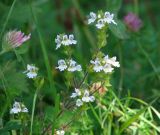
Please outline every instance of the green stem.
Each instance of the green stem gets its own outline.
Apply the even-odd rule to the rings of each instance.
[[[30,135],[32,135],[33,127],[34,114],[36,101],[38,93],[38,90],[40,89],[37,89],[34,95],[33,101],[32,110],[31,120],[30,131]]]
[[[34,12],[32,5],[31,0],[28,0],[29,2],[30,7],[34,22],[36,25],[39,38],[42,51],[44,59],[45,66],[46,66],[48,77],[50,83],[50,87],[53,92],[53,96],[56,97],[56,91],[54,83],[52,76],[52,73],[51,68],[49,62],[48,55],[47,57],[47,52],[45,46],[44,41],[42,37],[38,23],[37,18]]]
[[[134,0],[134,12],[138,15],[139,10],[138,7],[138,0]]]
[[[8,14],[5,22],[3,26],[2,30],[0,34],[0,41],[5,30],[10,17],[16,2],[16,0],[14,0],[12,4]]]
[[[123,77],[124,71],[122,61],[122,50],[121,46],[122,48],[121,42],[119,45],[118,43],[119,52],[120,66],[120,75],[119,86],[118,90],[119,88],[118,95],[120,97],[122,91],[123,83]]]

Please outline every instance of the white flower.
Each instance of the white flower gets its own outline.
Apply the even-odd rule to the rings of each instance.
[[[75,62],[77,61],[75,61],[71,59],[71,61],[70,59],[68,63],[69,63],[68,71],[72,72],[77,71],[81,71],[82,70],[81,65],[79,65]]]
[[[95,97],[94,96],[90,96],[90,102],[94,102],[95,101]]]
[[[117,25],[117,23],[113,20],[114,14],[110,14],[110,12],[105,12],[104,17],[104,21],[108,23],[108,24],[112,23]]]
[[[90,24],[94,22],[95,22],[96,18],[97,18],[95,13],[94,12],[90,12],[90,14],[88,20],[88,24]]]
[[[72,98],[74,98],[81,95],[81,91],[79,89],[75,88],[75,92],[71,94],[73,95],[69,96]]]
[[[20,112],[21,112],[20,102],[19,104],[19,102],[15,102],[13,105],[13,107],[10,111],[10,114],[16,114]]]
[[[64,35],[63,37],[62,44],[66,46],[70,45],[70,41],[67,35]]]
[[[10,114],[17,114],[21,112],[27,113],[28,111],[28,110],[25,106],[25,105],[19,102],[15,102],[13,105],[13,107],[10,111]]]
[[[96,58],[95,61],[91,60],[90,63],[91,63],[95,66],[93,68],[95,72],[99,72],[103,70],[103,66],[102,66],[100,61],[99,58]]]
[[[77,62],[71,59],[66,62],[64,62],[66,61],[62,59],[58,61],[58,67],[55,68],[61,70],[59,71],[64,71],[66,69],[71,72],[80,71],[82,70],[81,65],[79,65],[76,63]]]
[[[103,14],[102,12],[100,15],[100,13],[96,15],[95,13],[91,12],[89,16],[88,23],[88,24],[95,23],[93,22],[97,23],[94,25],[99,29],[103,29],[101,28],[105,27],[106,24],[111,24],[112,23],[117,25],[118,24],[114,21],[113,17],[114,19],[114,14],[109,13],[111,12],[106,12]]]
[[[116,57],[109,58],[109,56],[107,54],[104,58],[105,62],[108,64],[110,64],[115,67],[120,67],[120,66],[119,62],[116,61]]]
[[[57,35],[56,39],[55,40],[56,45],[57,43],[56,48],[56,49],[60,48],[60,47],[62,43],[62,39],[60,35]]]
[[[37,74],[36,72],[29,72],[26,74],[28,77],[29,78],[36,78]]]
[[[76,106],[80,107],[81,105],[82,107],[83,103],[81,99],[77,99],[76,102]]]
[[[104,71],[105,73],[109,73],[113,71],[114,69],[114,67],[120,67],[120,65],[118,61],[116,61],[116,57],[109,58],[109,57],[107,54],[105,57],[101,58],[101,60],[98,58],[95,59],[95,61],[91,60],[90,62],[94,65],[93,68],[94,71],[97,72]]]
[[[65,135],[65,131],[63,130],[57,130],[56,133],[56,135]]]
[[[24,108],[20,111],[22,112],[26,112],[27,114],[28,110],[27,108]]]
[[[110,73],[115,69],[113,68],[112,68],[110,64],[105,64],[103,68],[103,71],[106,73]]]
[[[104,19],[99,19],[97,22],[96,26],[98,29],[102,29],[105,25],[105,23]]]
[[[70,44],[77,44],[77,42],[78,41],[74,40],[74,35],[72,34],[70,35],[69,36]]]
[[[27,68],[27,70],[22,73],[26,73],[27,77],[30,78],[36,78],[37,76],[38,70],[37,66],[36,68],[33,64],[29,65],[28,63]]]
[[[59,60],[58,61],[58,67],[55,68],[61,70],[59,71],[63,71],[68,68],[67,67],[65,60],[61,59]]]
[[[74,35],[72,34],[71,33],[68,37],[68,35],[60,34],[59,36],[58,34],[55,40],[56,46],[56,50],[61,47],[61,45],[67,46],[72,45],[77,43],[78,42],[74,39]]]
[[[91,102],[95,99],[92,98],[94,97],[89,95],[89,91],[87,89],[86,91],[85,89],[84,94],[82,98],[82,101],[85,102]]]

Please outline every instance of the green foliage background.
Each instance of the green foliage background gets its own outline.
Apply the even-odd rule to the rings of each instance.
[[[92,26],[88,27],[86,24],[86,16],[91,11],[97,12],[99,10],[106,11],[110,11],[116,14],[116,20],[118,23],[117,28],[110,26],[110,28],[107,47],[103,50],[104,53],[108,53],[112,56],[117,56],[121,64],[120,69],[116,70],[112,77],[112,85],[119,97],[124,97],[129,94],[149,102],[160,96],[160,50],[160,30],[159,23],[160,25],[159,9],[160,1],[158,0],[150,1],[152,0],[33,0],[29,2],[28,0],[16,0],[15,4],[8,20],[6,21],[10,8],[14,0],[0,0],[0,22],[1,40],[4,33],[9,30],[15,30],[13,29],[21,30],[26,33],[32,33],[31,40],[24,44],[19,50],[17,56],[12,51],[0,57],[0,116],[5,118],[6,122],[9,119],[7,113],[9,113],[9,108],[12,104],[13,100],[23,101],[31,111],[32,98],[34,97],[35,86],[27,80],[24,74],[22,74],[26,67],[26,63],[33,63],[40,68],[40,76],[44,76],[47,78],[44,78],[46,82],[41,91],[41,93],[38,99],[37,107],[43,109],[35,113],[40,113],[44,108],[46,111],[45,120],[48,121],[52,116],[50,112],[56,111],[50,106],[55,105],[56,96],[55,98],[55,91],[64,95],[69,95],[71,91],[68,91],[69,78],[64,78],[62,73],[58,72],[55,68],[58,59],[64,56],[63,51],[55,50],[55,44],[54,40],[57,34],[64,33],[74,33],[77,40],[78,44],[74,50],[74,57],[82,64],[83,69],[91,58],[92,50],[91,48],[96,48],[96,29]],[[143,22],[143,27],[136,33],[129,31],[125,26],[123,22],[123,17],[129,12],[133,12],[139,15]],[[159,109],[160,100],[156,100],[155,106]],[[29,3],[31,3],[33,10],[31,11]],[[47,67],[47,63],[46,56],[50,67]],[[38,126],[39,122],[34,124]],[[59,97],[63,100],[66,98]]]

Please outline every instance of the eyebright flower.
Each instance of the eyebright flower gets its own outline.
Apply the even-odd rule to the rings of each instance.
[[[108,24],[112,23],[116,25],[118,24],[114,21],[113,17],[114,19],[114,14],[110,14],[110,12],[105,12],[104,17],[104,21],[108,23]]]
[[[70,97],[73,98],[78,97],[76,96],[81,96],[81,91],[79,89],[75,88],[75,93],[74,91]]]
[[[61,71],[63,71],[68,68],[67,67],[65,60],[62,59],[58,61],[58,67],[55,67]]]
[[[115,67],[120,67],[120,66],[119,62],[116,61],[116,57],[109,58],[109,56],[107,54],[104,58],[104,59],[106,63],[111,65]]]
[[[96,58],[95,61],[91,60],[90,63],[94,64],[94,67],[93,68],[95,72],[99,72],[104,69],[103,68],[103,67],[99,59],[100,58]]]
[[[11,49],[16,48],[20,46],[25,42],[30,39],[31,34],[27,35],[26,36],[23,32],[14,30],[12,31],[10,31],[5,34],[3,38],[3,48],[6,52],[7,51]]]
[[[72,72],[77,71],[81,71],[82,70],[81,65],[78,65],[75,61],[71,59],[71,61],[70,59],[68,63],[69,63],[68,71]]]
[[[70,97],[73,98],[77,98],[76,101],[76,106],[79,107],[83,105],[85,101],[87,103],[90,102],[94,102],[95,98],[94,96],[90,95],[88,90],[87,89],[82,93],[83,92],[79,89],[75,88],[75,93],[74,91]]]
[[[113,71],[115,69],[112,67],[120,67],[120,66],[119,62],[116,61],[116,57],[109,58],[109,57],[107,54],[105,57],[100,59],[101,58],[97,58],[93,61],[92,59],[90,62],[92,65],[93,63],[93,69],[95,72],[99,72],[104,71],[105,73],[109,73]]]
[[[81,99],[77,99],[76,102],[76,106],[80,107],[81,105],[82,107],[83,103]]]
[[[90,13],[88,20],[88,24],[95,23],[93,22],[97,23],[95,25],[98,29],[102,29],[104,27],[108,24],[114,23],[113,24],[117,25],[118,24],[114,21],[113,17],[114,19],[114,14],[112,14],[109,12],[102,13],[98,13],[97,16],[95,13],[91,12]]]
[[[57,130],[56,133],[56,135],[65,135],[65,131],[63,130]]]
[[[61,47],[61,45],[67,46],[77,44],[77,42],[74,38],[74,36],[75,35],[71,34],[68,36],[69,35],[60,34],[59,36],[58,34],[55,40],[56,45],[57,43],[56,48],[57,49]]]
[[[128,13],[124,18],[124,22],[130,30],[134,31],[135,32],[139,31],[139,30],[142,26],[142,21],[138,16],[133,13]]]
[[[90,24],[94,22],[97,18],[95,13],[94,12],[90,12],[90,14],[88,20],[88,24]]]
[[[94,96],[90,96],[89,93],[88,89],[87,91],[86,89],[82,98],[82,101],[85,102],[94,102],[95,99]]]
[[[10,111],[10,114],[17,114],[21,112],[26,113],[28,112],[28,110],[25,106],[25,105],[19,102],[15,102],[13,105],[13,107]]]
[[[76,63],[77,62],[71,59],[67,61],[64,60],[62,59],[58,61],[58,67],[55,68],[58,69],[61,71],[67,70],[71,72],[80,71],[82,70],[81,65],[79,65]]]
[[[27,70],[23,72],[26,73],[27,77],[30,78],[36,78],[38,73],[38,68],[36,67],[32,64],[30,66],[28,63],[27,68]]]

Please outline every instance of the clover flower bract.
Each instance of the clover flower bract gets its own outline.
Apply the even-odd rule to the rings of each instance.
[[[10,114],[17,114],[21,112],[26,113],[28,112],[28,110],[25,106],[25,105],[19,102],[15,102],[13,105],[13,107],[10,111]]]
[[[3,38],[3,49],[5,49],[7,51],[11,49],[16,48],[20,46],[25,42],[30,39],[31,34],[27,35],[26,36],[23,32],[14,30],[12,31],[10,31],[5,34]]]

